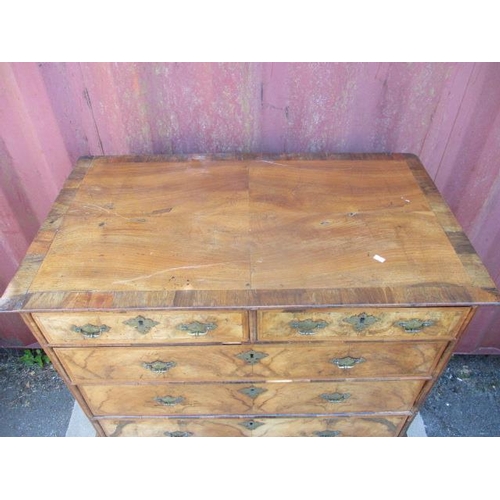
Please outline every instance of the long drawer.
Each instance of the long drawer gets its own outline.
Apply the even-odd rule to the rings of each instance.
[[[60,344],[85,345],[155,343],[240,343],[248,339],[248,326],[247,313],[243,311],[217,311],[216,313],[199,311],[129,311],[121,312],[55,314],[49,313],[37,313],[32,315],[50,344]]]
[[[404,411],[410,409],[425,380],[387,380],[386,381],[352,382],[269,383],[197,384],[132,385],[80,385],[81,391],[94,414],[98,416],[113,415],[143,416],[152,415],[186,415],[271,414],[326,414],[360,412]]]
[[[258,339],[264,341],[305,341],[340,339],[360,340],[381,339],[395,340],[422,339],[449,339],[455,337],[470,308],[452,307],[444,308],[365,308],[315,309],[295,311],[279,310],[259,311],[258,318]]]
[[[397,436],[407,416],[342,417],[304,418],[262,418],[258,416],[254,418],[202,418],[180,419],[173,418],[139,419],[101,419],[99,422],[108,436],[139,437],[246,437],[252,436],[265,437],[356,437],[361,436],[384,437]]]
[[[430,376],[436,360],[447,344],[438,342],[364,342],[344,342],[344,343],[257,345],[145,347],[58,348],[54,350],[74,383],[177,381],[234,381],[244,379],[274,380],[279,379],[325,379]]]

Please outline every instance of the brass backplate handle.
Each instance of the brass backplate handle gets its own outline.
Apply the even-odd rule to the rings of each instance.
[[[165,434],[164,435],[168,437],[190,437],[194,434],[190,432],[178,431],[173,431],[171,432],[167,431],[163,433]]]
[[[160,323],[149,318],[140,315],[123,322],[125,324],[132,327],[136,328],[137,331],[142,334],[146,334],[154,327]]]
[[[319,320],[307,319],[305,320],[294,320],[289,323],[290,327],[297,330],[300,335],[313,335],[317,332],[313,331],[325,328],[328,324],[325,320]]]
[[[164,406],[174,406],[183,402],[184,398],[180,396],[178,397],[169,396],[165,396],[163,397],[156,397],[154,400],[158,403]]]
[[[206,335],[210,331],[217,329],[217,324],[212,322],[203,323],[198,321],[195,321],[190,323],[183,323],[178,325],[177,328],[178,330],[185,331],[190,335],[197,337]]]
[[[165,362],[166,361],[155,360],[157,361],[150,362],[146,362],[142,363],[142,366],[147,369],[155,373],[164,373],[178,364],[173,361],[169,361]]]
[[[400,321],[395,324],[402,328],[407,333],[417,333],[421,332],[424,328],[429,327],[434,325],[434,321],[430,320],[422,320],[414,318],[406,321]]]
[[[343,321],[350,324],[356,331],[361,331],[379,321],[381,320],[373,315],[369,315],[364,312],[358,315],[354,315],[344,319]]]
[[[100,326],[90,324],[86,324],[80,327],[72,324],[71,330],[76,333],[82,334],[85,338],[95,338],[99,337],[102,333],[110,331],[110,327],[106,325],[98,325]]]
[[[333,393],[327,393],[321,394],[321,398],[331,403],[340,403],[348,399],[351,395],[348,393],[342,393],[337,392]]]
[[[322,431],[318,431],[314,432],[315,435],[319,437],[336,437],[342,434],[341,433],[340,431],[330,430],[324,430]]]
[[[356,365],[362,363],[366,361],[366,359],[362,357],[358,358],[356,358],[349,356],[345,356],[347,357],[339,358],[335,358],[330,360],[330,362],[334,364],[338,367],[342,369],[350,369],[354,367]]]

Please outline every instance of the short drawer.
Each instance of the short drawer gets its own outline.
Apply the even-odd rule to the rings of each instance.
[[[364,382],[258,383],[240,384],[178,384],[138,386],[118,385],[88,385],[80,386],[82,393],[96,416],[115,415],[129,416],[172,415],[275,414],[328,414],[358,412],[405,411],[410,409],[424,382],[420,380],[388,380]]]
[[[99,421],[107,436],[116,437],[267,437],[360,437],[364,436],[381,437],[390,437],[398,435],[407,417],[403,416],[385,416],[363,417],[294,418],[290,417],[280,418],[263,418],[258,416],[247,418],[207,418],[177,419],[173,418],[139,419],[103,419]]]
[[[253,345],[144,347],[71,347],[55,348],[55,351],[71,379],[75,383],[98,383],[107,381],[124,382],[179,381],[235,381],[243,379],[277,380],[286,379],[328,379],[429,376],[447,344],[442,342],[340,342],[338,343],[290,344],[271,345],[265,344]]]
[[[126,311],[120,312],[66,314],[38,313],[32,315],[50,344],[84,344],[97,345],[101,344],[156,343],[240,343],[248,338],[247,313],[222,311],[213,312],[179,311]]]
[[[265,341],[285,340],[290,341],[309,341],[331,339],[348,338],[352,340],[381,339],[403,340],[420,338],[429,339],[440,338],[447,339],[455,337],[458,332],[470,309],[466,308],[450,308],[396,308],[314,309],[295,311],[281,310],[259,311],[258,318],[258,335],[260,340]]]

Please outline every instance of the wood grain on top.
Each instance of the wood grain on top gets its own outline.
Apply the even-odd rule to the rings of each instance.
[[[157,158],[98,157],[78,167],[62,193],[56,218],[52,213],[28,252],[27,258],[0,305],[4,310],[111,309],[126,307],[222,307],[300,305],[321,306],[377,304],[453,304],[468,305],[499,302],[495,286],[417,158],[410,155],[338,155],[334,157],[225,157]]]

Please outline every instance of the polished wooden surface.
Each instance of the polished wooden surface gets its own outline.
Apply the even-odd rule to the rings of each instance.
[[[273,340],[300,341],[306,339],[310,341],[343,338],[351,340],[387,339],[393,340],[454,338],[468,313],[468,308],[450,308],[394,308],[388,309],[372,308],[354,309],[350,308],[334,309],[316,309],[293,311],[259,311],[259,331],[258,335],[260,340]],[[304,333],[300,331],[300,323],[308,320],[320,323],[320,328],[315,328],[308,332]],[[416,319],[427,325],[412,331],[407,331],[401,324]]]
[[[498,303],[498,291],[455,227],[445,225],[454,219],[445,203],[428,187],[429,181],[421,164],[411,155],[348,155],[329,159],[223,159],[194,157],[165,162],[158,158],[96,158],[80,162],[29,251],[26,260],[0,303],[4,310],[50,310],[155,307],[224,307],[310,305],[407,305],[466,305]]]
[[[248,418],[186,419],[142,419],[138,420],[130,419],[124,420],[106,419],[99,420],[108,436],[117,437],[121,436],[126,437],[240,437],[244,436],[267,437],[360,437],[366,436],[381,437],[388,437],[395,436],[405,420],[405,416],[382,416],[378,417],[368,417],[286,418],[271,418],[259,417],[255,419]]]
[[[112,344],[148,343],[162,342],[167,343],[240,343],[248,338],[247,314],[243,312],[235,312],[217,311],[217,313],[200,311],[168,312],[146,311],[124,311],[111,313],[90,313],[58,314],[42,313],[32,314],[35,320],[51,344],[78,344],[87,345]],[[94,337],[89,337],[77,330],[86,325],[92,325],[106,329]],[[199,332],[195,330],[190,332],[189,327],[194,323],[198,324]],[[144,326],[137,324],[143,320]]]
[[[352,382],[301,382],[291,383],[287,381],[271,383],[205,384],[133,385],[81,385],[80,388],[95,415],[129,415],[134,416],[163,415],[286,414],[326,414],[360,412],[394,412],[411,410],[414,401],[423,385],[423,380],[382,380],[384,381]],[[169,404],[160,403],[159,398],[168,398]],[[259,393],[244,394],[242,390],[253,390]],[[335,400],[331,403],[325,395],[330,395]],[[341,400],[335,401],[338,396]]]
[[[159,383],[163,381],[229,381],[233,380],[326,379],[393,377],[430,377],[435,366],[435,361],[446,345],[442,342],[426,342],[416,343],[398,342],[378,343],[374,342],[358,343],[343,342],[325,345],[279,345],[211,346],[140,347],[55,348],[56,353],[74,383],[101,383],[107,381],[143,383]],[[253,350],[264,357],[253,364],[245,360],[245,354]]]

